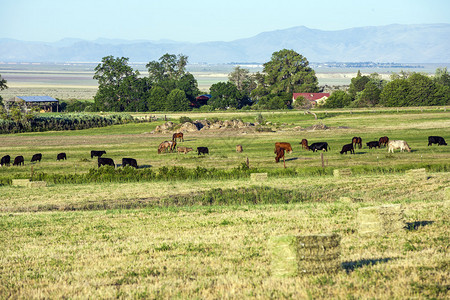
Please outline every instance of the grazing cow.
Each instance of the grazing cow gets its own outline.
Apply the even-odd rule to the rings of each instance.
[[[447,144],[444,139],[443,137],[437,136],[429,136],[428,139],[428,146],[432,145],[433,144],[443,145],[447,145]]]
[[[177,147],[177,151],[178,155],[180,153],[188,154],[187,153],[193,150],[193,148],[183,147]]]
[[[276,142],[275,144],[275,148],[283,148],[286,152],[291,153],[293,152],[292,148],[290,143],[284,142]]]
[[[171,143],[167,141],[165,141],[161,143],[158,147],[158,154],[162,153],[167,151],[167,149],[170,149],[171,145]]]
[[[106,151],[96,151],[92,150],[91,153],[91,159],[95,156],[100,157],[104,154],[106,154]]]
[[[274,151],[274,152],[276,155],[275,160],[277,164],[279,162],[282,157],[284,162],[285,156],[285,149],[281,147],[276,147]]]
[[[22,156],[16,156],[13,163],[13,167],[15,165],[24,165],[24,157]]]
[[[40,153],[36,153],[38,154],[34,154],[32,157],[31,162],[39,161],[40,162],[42,158],[42,154]]]
[[[389,138],[386,136],[382,137],[379,139],[379,141],[380,146],[382,145],[387,146],[388,142],[389,142]]]
[[[204,154],[209,154],[209,149],[206,147],[197,147],[198,155],[202,154],[206,155]]]
[[[240,145],[236,145],[236,152],[238,153],[242,153],[243,152],[243,148],[242,145],[238,144]]]
[[[177,145],[176,141],[169,141],[170,146],[169,148],[169,152],[171,152],[171,153],[176,149],[176,145]]]
[[[66,154],[67,153],[61,153],[57,154],[57,161],[61,160],[65,160],[67,159]]]
[[[370,148],[368,149],[376,148],[376,147],[380,148],[380,146],[379,141],[372,141],[365,144]]]
[[[6,155],[2,157],[0,161],[0,167],[4,165],[8,165],[8,166],[10,165],[10,161],[11,159],[9,155]]]
[[[355,154],[354,147],[353,148],[353,143],[351,144],[347,144],[343,146],[341,152],[340,150],[340,154],[343,154],[345,152],[346,155],[349,150],[351,154]]]
[[[331,148],[329,147],[327,142],[317,142],[319,143],[314,143],[309,146],[309,150],[313,150],[311,151],[315,152],[319,150],[324,150],[326,151]]]
[[[354,144],[356,148],[356,145],[359,145],[359,149],[363,148],[362,147],[362,138],[360,137],[353,137],[352,140],[352,144]]]
[[[106,158],[98,157],[98,167],[102,166],[103,165],[109,165],[115,168],[115,165],[113,159],[109,158]]]
[[[307,139],[302,139],[301,143],[300,144],[302,145],[302,149],[304,149],[309,150],[308,143]]]
[[[122,167],[124,167],[128,165],[137,169],[138,167],[136,159],[130,158],[122,158]]]
[[[405,149],[406,150],[411,153],[411,149],[407,143],[403,140],[392,140],[388,142],[388,153],[390,152],[394,153],[394,149],[400,149],[402,153]]]
[[[172,139],[172,141],[176,141],[178,137],[179,140],[184,142],[184,140],[183,133],[179,132],[181,133],[174,133]]]

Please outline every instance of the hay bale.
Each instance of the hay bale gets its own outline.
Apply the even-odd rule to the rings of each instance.
[[[419,169],[411,169],[406,171],[405,173],[410,179],[415,180],[422,180],[427,179],[427,175],[426,170],[425,168],[421,168]]]
[[[401,205],[397,204],[391,205],[385,205],[377,207],[368,207],[359,209],[357,218],[359,226],[359,234],[363,235],[370,234],[386,234],[399,231],[405,227],[404,216],[404,210]]]
[[[268,174],[266,173],[251,173],[251,180],[254,181],[262,181],[267,180],[268,176]]]
[[[13,179],[12,182],[12,186],[20,186],[27,187],[30,181],[29,179]]]
[[[27,186],[27,187],[34,188],[45,187],[47,186],[47,182],[43,181],[30,181]]]
[[[340,245],[341,237],[336,234],[322,234],[320,235],[286,236],[273,237],[269,242],[269,248],[271,252],[272,264],[272,276],[286,277],[306,274],[335,273],[341,269],[340,254]]]
[[[353,198],[347,197],[342,196],[339,198],[340,202],[347,203],[351,203],[353,202],[352,199]]]
[[[352,173],[351,169],[336,169],[332,171],[334,172],[333,173],[334,177],[338,177],[351,176],[352,174]]]

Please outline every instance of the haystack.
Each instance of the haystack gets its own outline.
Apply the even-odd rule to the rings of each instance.
[[[334,172],[333,173],[334,177],[338,177],[351,176],[352,174],[352,173],[351,169],[336,169],[332,171]]]
[[[268,176],[268,174],[266,173],[251,173],[251,181],[256,181],[254,182],[263,181],[267,180]]]
[[[387,234],[399,231],[403,229],[405,225],[404,218],[404,210],[402,206],[398,204],[391,205],[385,205],[377,207],[372,207],[360,208],[358,211],[358,216],[357,218],[359,226],[359,232],[361,235],[372,234]]]
[[[20,186],[27,187],[30,182],[30,180],[28,179],[13,179],[12,182],[12,186]]]
[[[336,234],[320,234],[322,235],[284,236],[274,237],[269,242],[269,248],[272,258],[272,276],[286,277],[307,274],[334,273],[340,270],[341,266],[340,257],[340,245],[341,237]]]
[[[412,180],[426,180],[427,178],[426,168],[421,168],[419,169],[411,169],[406,171],[405,174]]]

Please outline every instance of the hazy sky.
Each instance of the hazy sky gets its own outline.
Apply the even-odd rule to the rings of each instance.
[[[417,24],[450,23],[450,0],[273,0],[134,0],[4,0],[0,0],[0,38],[10,38],[22,40],[54,42],[66,37],[93,40],[100,38],[122,39],[133,40],[137,39],[154,40],[166,39],[178,41],[202,42],[209,41],[229,41],[237,39],[251,37],[261,32],[300,26],[324,30],[337,30],[356,27],[396,24]]]

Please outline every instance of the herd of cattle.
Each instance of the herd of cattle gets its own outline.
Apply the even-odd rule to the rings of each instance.
[[[383,136],[377,141],[371,141],[366,143],[369,149],[376,148],[383,146],[387,147],[389,152],[393,153],[396,148],[403,152],[405,150],[409,152],[412,150],[404,140],[389,140],[388,136]],[[176,140],[184,141],[183,133],[174,133],[171,141],[163,141],[158,147],[158,154],[166,152],[172,152],[176,149],[178,153],[187,153],[193,150],[193,148],[177,146]],[[285,157],[285,152],[292,153],[292,147],[290,143],[282,142],[276,142],[274,153],[276,154],[275,161],[278,162]],[[316,152],[320,150],[327,151],[331,149],[327,142],[316,142],[309,145],[307,139],[303,139],[300,143],[303,149],[309,150]],[[98,151],[92,150],[90,154],[92,158],[97,157],[98,161],[98,167],[105,165],[115,166],[114,159],[102,157],[107,151]],[[351,143],[343,145],[340,155],[349,152],[355,154],[354,150],[357,146],[360,150],[362,147],[362,137],[353,137]],[[447,145],[443,137],[437,136],[428,136],[428,147],[434,144],[443,145]],[[128,165],[138,169],[137,160],[133,158],[122,158],[122,166],[124,167]],[[0,161],[0,167],[10,165],[11,159],[10,155],[4,155]],[[20,155],[14,158],[13,165],[16,166],[24,165],[24,157]],[[197,147],[197,151],[198,155],[203,154],[209,154],[209,149],[206,147]],[[37,153],[32,156],[31,162],[42,161],[42,153]],[[57,154],[57,161],[68,159],[65,152]],[[242,145],[236,145],[236,152],[243,152]]]

